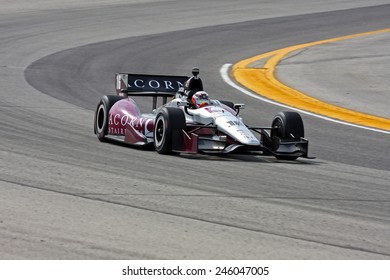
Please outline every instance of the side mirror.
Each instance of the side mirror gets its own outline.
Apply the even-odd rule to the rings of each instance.
[[[235,110],[244,109],[245,108],[245,104],[234,104],[234,106]]]
[[[245,108],[245,104],[234,104],[234,108],[236,112],[236,116],[238,116],[240,112],[240,109],[244,109]]]

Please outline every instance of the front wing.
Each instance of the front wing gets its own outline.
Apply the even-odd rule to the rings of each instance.
[[[205,153],[223,153],[223,154],[235,152],[245,153],[248,152],[262,152],[263,154],[275,156],[279,158],[287,158],[308,157],[308,140],[304,138],[294,139],[285,139],[273,136],[272,138],[270,131],[274,128],[268,127],[247,127],[260,135],[260,145],[245,145],[238,142],[228,136],[223,134],[218,131],[216,126],[204,125],[190,125],[184,130],[173,131],[172,146],[173,151],[181,153],[190,153],[194,154],[202,152]]]

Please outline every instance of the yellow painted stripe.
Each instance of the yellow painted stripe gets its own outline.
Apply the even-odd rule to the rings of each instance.
[[[390,131],[390,120],[385,118],[367,114],[337,106],[327,103],[309,96],[299,91],[284,84],[276,78],[275,71],[278,64],[285,56],[294,51],[301,49],[332,42],[387,32],[390,32],[390,28],[386,29],[340,37],[292,46],[262,54],[240,61],[233,65],[231,74],[238,83],[258,94],[272,100],[300,109],[317,114],[330,117],[339,120],[364,126]],[[267,59],[263,68],[250,67],[251,64],[263,59]]]

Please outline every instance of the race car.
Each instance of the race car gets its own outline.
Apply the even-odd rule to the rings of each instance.
[[[298,113],[287,111],[279,112],[273,119],[271,126],[249,126],[244,123],[239,111],[244,108],[244,104],[234,104],[233,102],[210,99],[202,87],[202,82],[199,88],[195,88],[188,84],[192,79],[200,84],[195,70],[195,77],[151,75],[120,73],[116,74],[116,95],[107,95],[102,97],[96,108],[94,122],[94,131],[100,141],[113,140],[136,146],[152,146],[159,154],[202,153],[257,153],[274,156],[278,159],[294,160],[300,157],[308,157],[308,140],[304,138],[304,127],[302,119]],[[143,114],[132,96],[148,96],[153,97],[152,112]],[[157,107],[157,97],[162,97],[164,105]]]

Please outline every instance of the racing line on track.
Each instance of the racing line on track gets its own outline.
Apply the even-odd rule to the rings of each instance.
[[[355,111],[330,104],[311,97],[293,88],[289,87],[278,80],[275,75],[275,71],[278,64],[282,59],[290,53],[301,49],[332,42],[383,33],[390,32],[390,28],[380,30],[356,34],[292,46],[269,52],[245,59],[234,64],[226,64],[221,67],[220,72],[223,79],[226,83],[247,95],[268,103],[301,112],[302,113],[341,124],[369,130],[386,134],[390,134],[390,119],[383,118]],[[263,68],[250,67],[249,65],[263,59],[267,59]],[[232,80],[231,75],[236,82]]]
[[[281,234],[281,233],[253,228],[249,227],[245,227],[228,223],[216,221],[200,218],[194,216],[182,214],[176,214],[169,211],[165,211],[153,209],[152,208],[133,205],[130,204],[97,197],[92,197],[87,194],[75,193],[64,191],[59,190],[55,190],[48,188],[40,186],[18,182],[11,180],[0,179],[0,181],[15,185],[24,188],[30,188],[35,189],[41,191],[60,194],[96,202],[105,203],[116,205],[120,207],[127,207],[161,214],[166,215],[199,221],[200,222],[209,223],[227,227],[240,229],[263,234],[276,236],[280,237],[285,238],[327,246],[338,248],[342,248],[350,250],[370,253],[383,256],[390,256],[387,252],[381,252],[373,250],[369,250],[355,246],[351,246],[334,243],[318,241],[318,240],[308,238],[304,238],[297,236]]]

